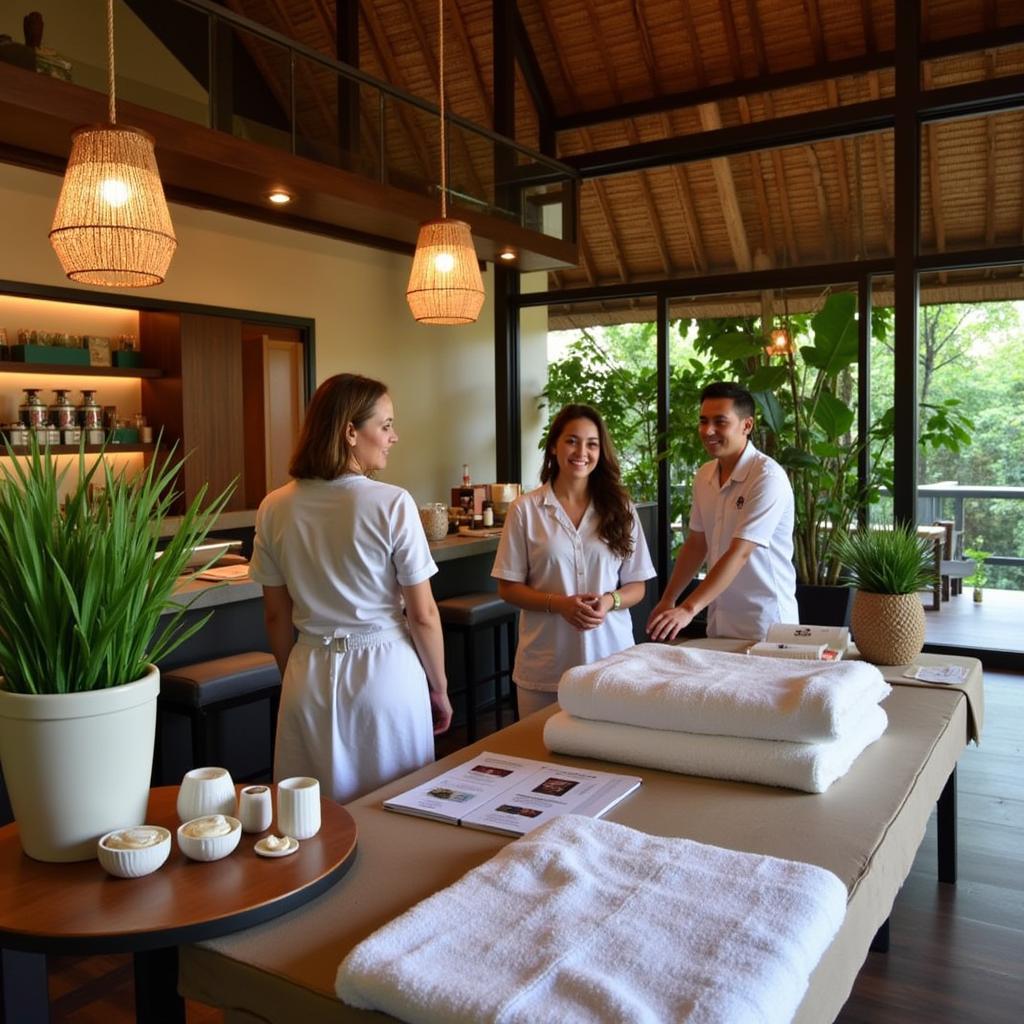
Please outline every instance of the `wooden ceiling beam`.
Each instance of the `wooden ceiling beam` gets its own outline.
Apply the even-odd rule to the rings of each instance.
[[[946,228],[944,212],[944,201],[939,154],[938,136],[939,130],[937,125],[929,123],[924,126],[924,141],[929,177],[932,219],[934,227],[936,251],[945,252],[947,245]],[[932,73],[930,64],[923,64],[922,69],[922,84],[926,90],[932,87]],[[943,271],[939,276],[941,284],[947,283],[948,275]]]
[[[618,237],[603,181],[593,180],[592,184],[610,241],[614,259],[617,265],[622,283],[627,284],[631,278],[618,242]],[[578,93],[569,68],[560,49],[555,43],[555,33],[547,5],[541,3],[540,8],[545,30],[558,59],[558,63],[564,82],[565,90],[572,100],[578,107]],[[584,147],[589,151],[593,149],[593,142],[589,132],[581,128],[580,135]],[[581,216],[578,238],[581,251],[586,241]],[[597,272],[595,267],[590,273],[597,280]]]
[[[813,144],[809,144],[806,151],[813,182],[825,244],[825,255],[831,258],[838,258],[837,233],[833,225],[828,204],[828,198],[824,188],[820,160]],[[850,220],[850,199],[844,148],[841,139],[834,139],[829,142],[836,164],[842,225],[848,227]],[[809,34],[818,64],[827,63],[827,49],[818,0],[805,0]],[[831,79],[825,82],[826,105],[832,109],[839,106],[838,90],[835,81]],[[843,245],[844,256],[849,257],[851,246]]]
[[[518,65],[542,122],[549,125],[553,124],[555,112],[553,100],[517,5],[513,3],[511,18],[513,29],[513,48]]]
[[[894,213],[890,198],[890,189],[884,155],[883,141],[879,133],[871,133],[869,141],[873,154],[877,187],[882,214],[882,226],[888,255],[892,255],[895,250],[894,225]],[[877,100],[880,96],[880,79],[878,74],[873,72],[868,77],[869,96]]]
[[[404,77],[398,67],[387,41],[387,36],[372,3],[368,3],[361,6],[368,30],[368,37],[375,55],[387,79],[394,85],[404,89]],[[425,181],[429,182],[434,179],[433,163],[428,146],[418,124],[403,104],[397,104],[397,112],[412,146],[413,151],[419,160],[421,171]]]
[[[661,224],[660,215],[646,173],[642,172],[636,177],[652,237],[659,256],[665,276],[672,276],[673,266],[667,242]],[[613,94],[618,100],[621,96],[614,68],[607,57],[605,47],[600,45],[600,33],[597,16],[593,4],[593,0],[584,0],[584,4],[597,51]],[[627,140],[630,145],[637,145],[640,140],[634,121],[629,121],[624,124]]]
[[[464,15],[456,2],[453,6],[454,14],[451,21],[457,37],[478,98],[482,108],[485,124],[493,129],[494,125],[494,109],[492,101],[483,79],[481,70],[476,60],[475,50],[470,39]]]
[[[995,204],[997,185],[996,175],[997,159],[997,146],[995,116],[990,115],[985,118],[986,142],[985,224],[985,244],[991,247],[995,244],[996,226]],[[984,27],[987,32],[991,32],[996,28],[997,18],[995,0],[984,0]],[[984,78],[989,79],[994,77],[996,72],[994,56],[992,50],[986,50],[984,56]]]

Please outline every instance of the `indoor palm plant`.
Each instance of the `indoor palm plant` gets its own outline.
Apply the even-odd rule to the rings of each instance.
[[[922,651],[925,634],[925,613],[918,591],[933,585],[935,573],[932,553],[928,540],[918,537],[912,527],[901,524],[892,529],[864,529],[848,534],[839,545],[839,555],[846,569],[846,577],[856,589],[851,622],[853,637],[862,656],[874,664],[901,665],[910,663]]]
[[[144,821],[154,745],[159,673],[154,664],[205,623],[184,624],[185,605],[161,618],[194,545],[200,542],[230,494],[225,491],[204,510],[205,487],[193,500],[162,554],[158,554],[160,527],[177,497],[172,486],[183,460],[154,454],[146,468],[135,476],[113,469],[102,455],[89,465],[83,451],[61,469],[53,455],[33,445],[28,457],[15,457],[9,448],[0,475],[0,756],[25,852],[40,860],[77,860],[93,856],[96,837],[111,829]]]

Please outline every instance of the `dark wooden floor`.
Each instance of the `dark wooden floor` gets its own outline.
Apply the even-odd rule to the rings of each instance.
[[[954,888],[936,881],[934,819],[893,911],[890,952],[869,954],[851,996],[839,1019],[840,1024],[1019,1024],[1024,1006],[1024,697],[1024,673],[986,672],[986,723],[982,746],[966,750],[959,767],[959,882]],[[129,960],[124,957],[98,957],[85,959],[55,958],[51,975],[54,1024],[130,1024],[133,987]],[[189,1003],[188,1024],[222,1024],[220,1012]],[[441,755],[465,743],[462,729],[437,744]],[[481,732],[493,727],[493,718],[481,721]]]
[[[971,589],[965,587],[962,594],[940,603],[940,610],[926,610],[926,643],[963,646],[980,651],[990,650],[1013,651],[1024,654],[1024,592],[1016,591],[984,589],[982,603],[974,603]]]

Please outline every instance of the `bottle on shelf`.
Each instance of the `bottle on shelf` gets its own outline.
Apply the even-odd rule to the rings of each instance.
[[[50,422],[53,426],[62,431],[74,429],[77,425],[76,411],[68,397],[68,390],[55,388],[54,393],[55,398],[49,409]]]
[[[102,429],[102,408],[95,400],[95,390],[82,390],[82,400],[78,408],[78,417],[79,425],[84,429],[89,430]]]
[[[485,528],[492,528],[494,525],[494,515],[493,502],[488,499],[484,499],[482,507],[482,526]]]
[[[39,397],[37,388],[24,388],[25,400],[19,407],[19,419],[24,426],[30,429],[46,428],[47,424],[47,408]]]

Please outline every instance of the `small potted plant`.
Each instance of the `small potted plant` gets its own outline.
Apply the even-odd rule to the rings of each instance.
[[[983,589],[988,579],[984,564],[987,559],[992,556],[992,552],[982,550],[978,548],[966,548],[963,555],[972,561],[975,567],[973,573],[964,578],[964,582],[973,588],[973,601],[978,604],[983,602]],[[979,537],[978,544],[982,543],[984,539]]]
[[[200,542],[230,494],[230,489],[202,509],[205,487],[190,504],[162,554],[157,552],[161,525],[177,497],[172,487],[183,460],[155,455],[138,475],[113,470],[102,454],[89,466],[83,449],[61,469],[53,455],[33,444],[29,456],[16,456],[8,446],[0,477],[0,759],[25,853],[42,861],[80,860],[95,856],[96,838],[112,829],[141,823],[145,819],[155,734],[159,674],[155,664],[206,622],[185,625],[186,604],[167,613],[173,589],[194,545]]]
[[[925,614],[918,592],[933,585],[935,572],[932,552],[927,540],[918,537],[913,527],[901,524],[892,529],[870,529],[853,532],[843,539],[838,549],[846,577],[856,590],[851,619],[854,640],[862,656],[871,663],[887,665],[908,665],[923,649],[925,634]]]

